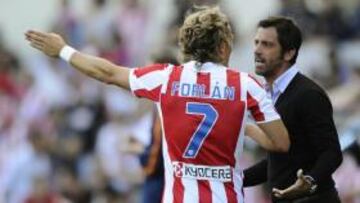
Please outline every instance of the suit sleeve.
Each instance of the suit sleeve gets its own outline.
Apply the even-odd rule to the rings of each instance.
[[[142,98],[146,98],[156,102],[158,102],[160,98],[161,88],[165,81],[167,81],[169,75],[168,72],[169,69],[167,64],[155,64],[150,66],[135,68],[130,71],[129,80],[131,92],[136,96]]]
[[[320,181],[331,176],[334,171],[338,168],[342,161],[342,155],[337,132],[333,119],[333,112],[331,103],[329,99],[325,93],[315,90],[310,90],[305,93],[304,97],[301,101],[302,105],[301,104],[302,117],[301,121],[304,123],[307,133],[310,137],[310,143],[312,148],[313,146],[319,156],[314,166],[308,173],[308,175],[312,176],[316,181]]]
[[[249,187],[257,185],[263,183],[267,181],[267,159],[264,159],[256,164],[244,170],[244,176],[243,183],[244,187]]]

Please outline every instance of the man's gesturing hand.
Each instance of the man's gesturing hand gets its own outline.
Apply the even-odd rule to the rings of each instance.
[[[278,188],[273,188],[272,193],[273,191],[274,196],[278,198],[294,198],[298,197],[302,195],[311,193],[313,185],[303,174],[303,170],[301,169],[300,168],[297,172],[297,179],[295,183],[287,188],[282,190],[276,189]]]
[[[53,33],[47,33],[31,30],[30,30],[25,33],[26,40],[28,40],[29,41],[31,46],[41,51],[47,55],[53,57],[58,57],[61,49],[66,45],[65,41],[63,39],[60,35]]]

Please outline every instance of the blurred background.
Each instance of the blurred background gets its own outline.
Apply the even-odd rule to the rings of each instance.
[[[293,17],[302,29],[305,39],[297,61],[302,72],[309,76],[326,89],[334,105],[334,115],[344,153],[344,162],[334,175],[343,203],[360,203],[360,0],[354,0],[221,0],[68,0],[14,0],[10,1],[0,0],[0,203],[35,203],[39,202],[100,203],[115,202],[134,203],[141,202],[142,186],[145,180],[143,166],[139,157],[151,142],[153,107],[151,103],[131,97],[129,93],[85,77],[72,69],[62,61],[48,58],[31,48],[24,39],[23,33],[29,29],[57,32],[65,37],[68,43],[79,50],[106,58],[112,62],[132,67],[146,65],[165,54],[178,55],[176,34],[187,10],[193,5],[218,4],[231,20],[236,37],[230,66],[239,70],[253,73],[253,38],[258,21],[270,15],[280,14]],[[247,140],[243,159],[244,167],[253,164],[263,156],[264,152],[251,140]],[[269,201],[266,185],[245,190],[247,202],[265,203]]]

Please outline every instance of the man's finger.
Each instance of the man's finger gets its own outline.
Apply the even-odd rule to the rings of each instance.
[[[297,177],[301,179],[305,178],[304,177],[302,168],[301,170],[300,168],[297,172]]]
[[[273,188],[272,191],[274,194],[275,192],[280,193],[281,191],[281,190],[277,188]]]
[[[31,46],[34,48],[35,48],[41,51],[43,47],[43,45],[38,43],[31,42],[30,45]]]
[[[26,35],[27,39],[31,40],[42,41],[40,42],[44,41],[45,38],[36,34],[26,33]]]
[[[44,41],[42,39],[34,38],[33,38],[29,36],[29,38],[27,35],[26,39],[31,42],[33,43],[44,44]]]
[[[31,31],[27,31],[29,32],[25,33],[27,39],[30,40],[34,40],[43,42],[48,38],[47,34],[39,32]]]
[[[40,37],[45,38],[49,35],[46,33],[42,32],[33,30],[29,30],[27,33],[31,35],[37,36]]]
[[[272,192],[275,194],[281,194],[282,196],[283,191],[279,189],[275,188],[273,188]]]
[[[282,198],[283,196],[283,191],[276,188],[273,188],[272,192],[274,196],[278,198]]]
[[[274,188],[273,191],[275,196],[282,197],[282,198],[284,197],[288,197],[295,194],[296,192],[297,194],[298,186],[295,184],[294,184],[289,187],[285,189],[281,190]]]

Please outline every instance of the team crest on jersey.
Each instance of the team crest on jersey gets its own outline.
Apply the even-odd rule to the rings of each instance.
[[[217,181],[224,182],[228,182],[232,181],[232,177],[231,168],[230,166],[215,166],[197,165],[179,162],[172,162],[172,163],[174,174],[177,177],[193,179],[202,180]]]

